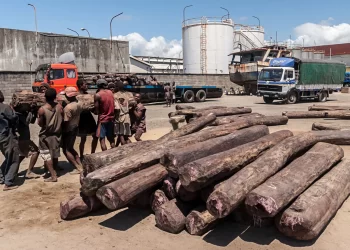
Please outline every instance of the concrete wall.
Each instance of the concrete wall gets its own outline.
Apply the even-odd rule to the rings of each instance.
[[[38,48],[36,48],[36,32],[0,28],[0,71],[34,71],[39,64],[48,63],[55,63],[60,55],[67,52],[74,52],[76,59],[76,63],[80,72],[130,72],[129,45],[128,41],[112,41],[112,51],[110,48],[110,40],[71,36],[47,33],[38,33]]]
[[[334,55],[332,56],[332,60],[337,61],[338,61],[342,62],[346,64],[346,66],[349,66],[350,68],[350,54],[345,54],[347,55]],[[324,58],[327,59],[327,57]]]

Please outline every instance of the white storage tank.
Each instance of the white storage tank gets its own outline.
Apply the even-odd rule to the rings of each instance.
[[[235,51],[239,51],[239,44],[243,45],[242,46],[242,50],[248,50],[265,46],[264,37],[265,36],[264,29],[262,26],[250,26],[239,24],[238,24],[234,26],[234,43]]]
[[[203,74],[229,74],[228,67],[232,58],[228,56],[233,50],[233,21],[230,19],[226,19],[206,17],[189,19],[184,22],[182,30],[183,48],[183,63],[184,73]]]

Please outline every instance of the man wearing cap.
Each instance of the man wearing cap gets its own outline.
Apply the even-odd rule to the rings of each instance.
[[[108,89],[108,85],[107,81],[103,79],[99,79],[97,82],[98,91],[95,95],[94,99],[95,109],[95,114],[98,115],[98,126],[96,135],[100,138],[100,142],[102,151],[108,150],[107,149],[105,140],[106,136],[112,148],[116,147],[115,146],[114,135],[114,111],[115,107],[114,102],[114,97],[112,91]]]
[[[74,145],[78,132],[80,117],[82,111],[82,107],[78,102],[76,96],[79,94],[75,87],[67,87],[65,90],[65,95],[69,103],[66,105],[63,111],[64,115],[63,131],[62,138],[62,144],[63,152],[69,162],[76,168],[75,172],[79,173],[83,170],[81,161],[79,155],[74,148]]]

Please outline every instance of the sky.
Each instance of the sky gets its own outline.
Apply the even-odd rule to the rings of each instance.
[[[259,21],[251,16],[257,16],[260,20],[261,25],[265,28],[265,40],[269,41],[271,36],[275,41],[276,30],[278,34],[278,41],[286,41],[291,37],[293,43],[308,45],[317,45],[350,42],[350,0],[321,0],[270,0],[266,1],[258,0],[243,1],[223,0],[177,0],[173,1],[149,0],[64,0],[57,1],[51,0],[2,0],[0,4],[0,27],[25,30],[35,30],[34,11],[27,3],[35,4],[37,12],[38,31],[75,35],[66,28],[74,29],[82,36],[87,36],[86,32],[79,29],[84,28],[88,29],[92,37],[101,38],[110,38],[109,24],[112,17],[122,12],[124,13],[114,19],[112,27],[113,37],[117,39],[129,40],[131,53],[135,55],[165,56],[176,57],[181,54],[182,48],[181,33],[181,24],[183,17],[183,8],[188,5],[194,5],[186,9],[186,19],[204,16],[213,17],[221,17],[227,12],[219,7],[228,9],[233,22],[248,25],[257,25]]]

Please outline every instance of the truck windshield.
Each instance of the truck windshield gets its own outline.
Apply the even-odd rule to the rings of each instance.
[[[260,72],[259,79],[259,80],[264,81],[280,81],[283,73],[283,70],[281,69],[264,69]]]
[[[37,82],[43,82],[44,80],[45,71],[46,70],[42,69],[40,71],[39,69],[36,73],[35,80]]]

